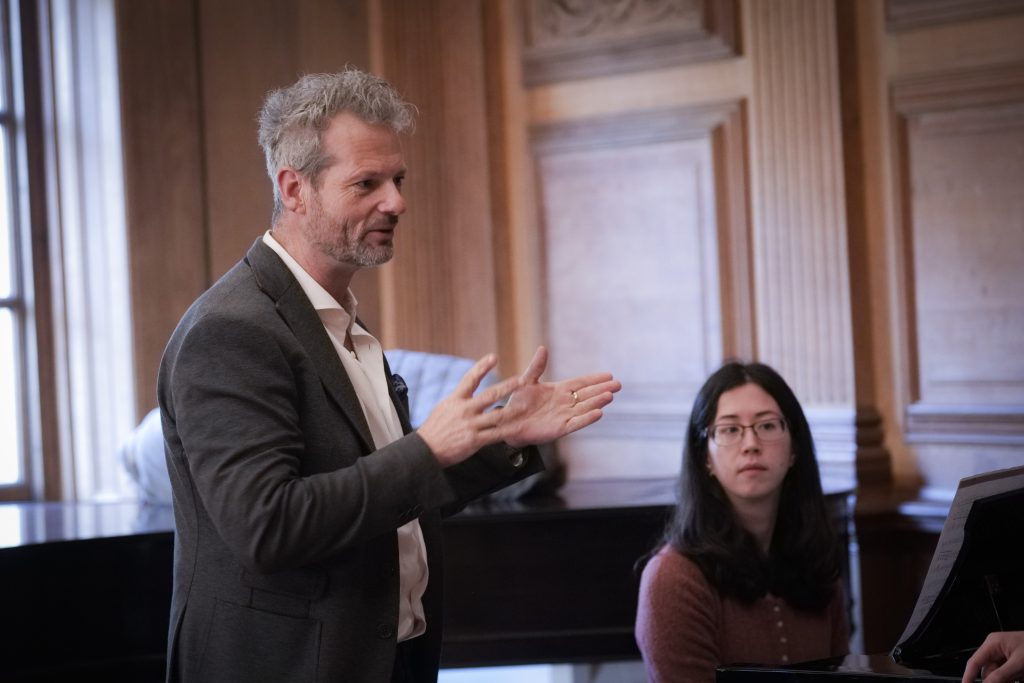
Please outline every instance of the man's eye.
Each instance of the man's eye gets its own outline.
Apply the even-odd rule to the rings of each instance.
[[[394,179],[394,183],[397,188],[401,189],[404,182],[405,178],[404,176],[399,176]]]
[[[361,189],[366,190],[372,189],[374,185],[374,181],[370,180],[361,180],[356,183],[356,186]]]

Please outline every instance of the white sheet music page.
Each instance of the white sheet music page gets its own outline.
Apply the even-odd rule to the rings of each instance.
[[[1024,466],[980,474],[960,480],[948,516],[945,521],[922,588],[910,619],[898,643],[902,644],[915,634],[945,585],[963,544],[965,524],[975,502],[999,494],[1024,489]]]

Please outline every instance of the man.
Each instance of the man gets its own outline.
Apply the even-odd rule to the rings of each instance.
[[[540,383],[547,352],[541,347],[522,376],[497,383],[473,396],[479,382],[497,362],[492,354],[480,359],[417,431],[412,431],[377,341],[358,322],[349,283],[355,271],[390,260],[399,216],[407,209],[400,189],[405,172],[399,136],[412,122],[411,110],[385,82],[352,68],[339,74],[309,76],[268,96],[260,116],[260,136],[275,194],[273,228],[184,315],[164,354],[158,388],[177,529],[168,659],[168,681],[325,681],[338,682],[436,681],[441,643],[440,518],[472,498],[541,469],[533,444],[550,441],[595,422],[621,385],[605,372],[554,383]],[[503,409],[489,408],[507,395]]]

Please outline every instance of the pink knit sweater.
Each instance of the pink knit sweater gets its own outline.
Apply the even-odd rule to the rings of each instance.
[[[822,614],[813,614],[796,610],[784,601],[769,594],[748,606],[732,598],[722,598],[707,581],[696,563],[666,546],[648,562],[642,574],[635,633],[651,683],[713,683],[715,666],[732,663],[782,665],[848,654],[849,629],[842,591],[838,586],[832,601]]]

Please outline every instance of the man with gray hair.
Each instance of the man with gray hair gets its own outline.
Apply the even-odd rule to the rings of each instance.
[[[541,469],[533,444],[545,443],[596,422],[621,385],[605,372],[552,383],[539,381],[548,359],[542,346],[522,375],[473,393],[497,360],[492,353],[479,360],[415,432],[377,340],[358,322],[350,282],[357,270],[390,260],[398,221],[407,208],[400,189],[406,172],[399,137],[412,126],[413,111],[385,81],[352,68],[339,73],[311,75],[268,95],[259,118],[259,136],[274,189],[273,228],[258,238],[245,257],[191,306],[172,336],[161,364],[158,391],[176,521],[175,567],[168,655],[169,681],[307,681],[371,683],[436,681],[440,655],[441,633],[440,519],[468,501]],[[507,396],[503,409],[491,407]]]

